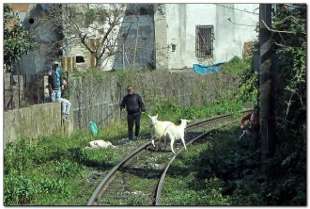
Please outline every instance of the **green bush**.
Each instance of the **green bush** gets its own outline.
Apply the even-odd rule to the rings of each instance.
[[[210,117],[217,115],[229,113],[235,113],[241,110],[245,105],[245,103],[239,100],[235,99],[231,100],[232,99],[223,99],[203,106],[199,106],[184,107],[169,103],[169,102],[157,104],[155,106],[151,112],[154,114],[159,113],[159,120],[167,120],[175,122],[179,122],[180,119],[194,119]]]
[[[4,201],[5,205],[21,205],[28,204],[32,201],[31,200],[35,195],[38,191],[37,192],[37,188],[33,183],[33,182],[29,177],[21,175],[13,174],[9,174],[4,176]]]
[[[79,148],[72,151],[72,158],[78,162],[89,166],[104,166],[114,164],[119,160],[119,156],[118,153],[116,153],[114,149],[110,148],[104,149],[81,149]]]
[[[61,162],[57,161],[56,164],[56,169],[55,169],[57,173],[60,177],[67,177],[74,176],[80,173],[80,169],[79,165],[75,162],[72,162],[68,160],[65,160]]]
[[[235,56],[228,62],[224,64],[223,63],[223,68],[222,72],[225,73],[232,75],[234,75],[238,76],[244,72],[249,70],[250,68],[251,58],[244,59],[240,59],[240,58]]]
[[[33,152],[35,149],[35,145],[31,145],[27,140],[28,139],[23,139],[18,141],[20,142],[18,143],[14,143],[8,144],[5,150],[4,160],[5,168],[4,166],[5,173],[9,173],[11,171],[16,171],[19,173],[23,173],[21,172],[32,165],[32,156]]]
[[[44,178],[39,181],[38,185],[41,194],[53,194],[51,193],[57,194],[61,194],[65,196],[69,195],[69,193],[66,188],[65,182],[66,181],[62,179]]]

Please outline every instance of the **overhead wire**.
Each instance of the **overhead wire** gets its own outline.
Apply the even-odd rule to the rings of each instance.
[[[214,5],[229,9],[238,11],[243,12],[254,15],[259,15],[259,13],[249,11],[236,8],[230,7],[220,4],[214,4]]]

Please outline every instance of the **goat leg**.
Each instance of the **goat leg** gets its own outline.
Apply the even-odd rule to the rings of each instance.
[[[184,137],[182,137],[181,140],[186,151],[187,151],[187,148],[185,142]]]
[[[173,143],[174,145],[173,140],[170,141],[171,151],[175,154],[176,154],[173,148]]]

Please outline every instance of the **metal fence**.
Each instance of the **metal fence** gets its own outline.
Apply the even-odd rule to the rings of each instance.
[[[26,107],[31,105],[36,104],[44,103],[44,85],[43,80],[44,76],[43,74],[29,75],[28,76],[23,74],[15,75],[11,73],[5,73],[4,78],[4,111],[9,110],[17,108]]]

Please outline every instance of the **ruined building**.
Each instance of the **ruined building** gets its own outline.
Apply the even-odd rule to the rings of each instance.
[[[208,64],[225,62],[236,56],[242,57],[244,45],[256,39],[257,35],[256,29],[258,21],[258,4],[126,4],[120,24],[114,32],[116,52],[97,67],[103,70],[154,69],[182,69],[191,68],[193,64]],[[90,52],[80,43],[69,43],[67,39],[66,28],[56,27],[53,23],[47,24],[40,21],[44,16],[50,4],[10,4],[14,10],[21,13],[21,17],[26,28],[33,31],[40,46],[23,58],[17,67],[24,73],[33,74],[47,70],[54,59],[61,59],[66,70],[71,70],[75,69],[84,70],[95,65],[96,61]],[[61,9],[72,7],[82,10],[91,8],[95,9],[108,4],[66,4],[62,4]],[[89,46],[95,45],[97,40],[95,34],[93,39],[88,42]],[[80,16],[78,21],[85,21],[86,17]],[[85,28],[85,32],[91,33],[91,28]]]

